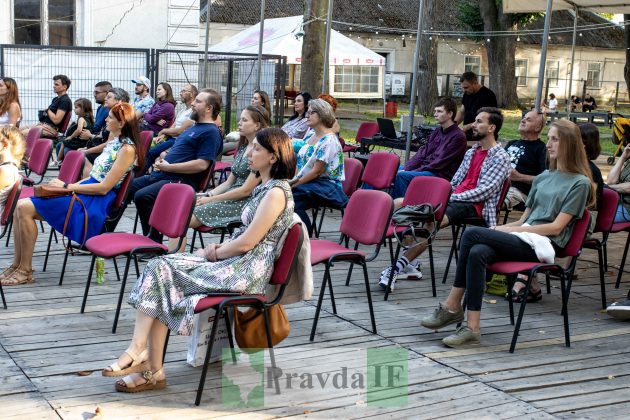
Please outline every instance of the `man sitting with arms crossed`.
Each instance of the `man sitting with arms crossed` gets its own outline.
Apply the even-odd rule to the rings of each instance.
[[[193,111],[190,118],[197,123],[179,135],[172,148],[155,162],[152,173],[135,179],[132,185],[129,196],[134,200],[142,226],[144,236],[148,235],[150,228],[148,221],[159,191],[163,185],[174,182],[182,182],[190,185],[197,189],[201,177],[201,173],[206,170],[221,152],[222,142],[219,130],[214,122],[221,110],[221,96],[217,91],[210,89],[203,89],[196,97],[193,106]],[[161,236],[157,231],[151,239],[161,241]]]
[[[42,136],[44,137],[56,139],[59,131],[62,127],[64,120],[68,113],[72,113],[73,108],[73,104],[67,93],[72,81],[65,75],[55,75],[53,78],[53,89],[56,95],[40,120],[40,124],[21,127],[22,135],[27,136],[29,129],[36,126],[42,128]]]
[[[482,217],[488,227],[494,227],[496,223],[496,208],[504,181],[511,171],[511,167],[508,154],[497,142],[499,132],[503,123],[503,117],[500,109],[489,107],[481,108],[472,126],[473,140],[478,141],[471,149],[467,151],[460,166],[451,182],[452,188],[452,193],[440,226],[442,228],[454,223],[459,223],[470,217]],[[407,269],[409,262],[420,256],[428,247],[426,241],[411,247],[399,258],[394,267],[393,277],[395,281],[399,273],[403,273]],[[379,284],[383,289],[387,288],[392,267],[388,266],[381,274]],[[396,283],[392,282],[392,291]]]

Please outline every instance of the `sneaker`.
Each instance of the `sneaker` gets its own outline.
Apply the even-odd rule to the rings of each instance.
[[[393,266],[389,266],[381,272],[380,280],[379,281],[379,285],[383,290],[387,290],[388,283],[389,281],[389,277]],[[398,276],[398,272],[394,272],[392,283],[390,287],[390,292],[394,290],[396,280]]]
[[[436,330],[443,328],[448,325],[462,322],[464,319],[464,314],[463,309],[460,308],[457,312],[453,313],[443,307],[441,303],[440,303],[437,309],[434,310],[433,314],[425,317],[421,320],[421,325],[426,328]]]
[[[447,347],[456,348],[466,345],[476,345],[480,344],[480,332],[473,332],[468,326],[462,326],[457,329],[455,333],[446,337],[442,340],[443,344],[447,346]]]
[[[626,320],[630,319],[630,299],[627,300],[616,302],[608,306],[606,310],[608,315],[620,320]]]
[[[418,280],[422,279],[421,264],[419,260],[414,260],[407,265],[402,271],[402,272],[397,275],[397,279]]]

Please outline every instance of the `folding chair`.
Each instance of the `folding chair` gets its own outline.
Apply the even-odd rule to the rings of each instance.
[[[8,196],[6,201],[5,201],[3,210],[0,216],[0,226],[2,226],[2,231],[0,234],[0,239],[7,235],[6,246],[8,246],[10,231],[14,212],[20,195],[20,191],[22,187],[22,180],[20,177],[15,183]],[[6,302],[1,283],[0,286],[0,295],[2,299],[4,309],[7,309]]]
[[[375,122],[362,122],[359,127],[357,133],[355,137],[355,144],[350,144],[345,141],[342,149],[345,154],[347,151],[349,158],[351,152],[355,152],[360,146],[360,142],[362,138],[370,138],[374,136],[380,132],[379,125]]]
[[[380,190],[389,190],[391,187],[399,168],[400,162],[399,156],[393,153],[383,152],[371,153],[361,178],[362,184],[369,184],[373,189]]]

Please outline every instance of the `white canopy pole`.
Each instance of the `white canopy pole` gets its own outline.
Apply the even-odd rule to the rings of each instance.
[[[327,24],[326,29],[326,37],[325,46],[324,61],[323,70],[322,89],[321,94],[329,93],[327,88],[328,84],[329,60],[330,41],[331,35],[332,18],[333,4],[333,0],[329,0],[328,3]]]
[[[262,53],[263,49],[264,31],[265,7],[265,0],[261,0],[261,7],[260,14],[261,12],[260,25],[259,41],[258,58],[257,75],[256,90],[260,90],[261,88],[260,84],[261,82]]]
[[[405,154],[405,162],[409,161],[413,125],[414,119],[415,101],[417,89],[417,83],[419,60],[420,48],[421,44],[423,23],[422,18],[424,0],[419,0],[418,21],[416,40],[416,45],[413,66],[413,71],[409,109],[409,123],[407,129],[407,134]]]
[[[208,62],[209,40],[209,25],[210,15],[209,17],[210,11],[210,2],[208,2],[206,6],[206,15],[205,38],[204,59],[203,68],[203,72],[201,80],[201,84],[200,88],[205,88],[207,85],[207,74]]]
[[[551,21],[551,15],[553,3],[553,0],[547,0],[544,29],[541,50],[540,62],[538,78],[538,83],[535,104],[535,108],[538,113],[542,110],[540,106],[542,98],[542,94],[545,72],[548,40]]]
[[[575,6],[574,13],[574,20],[573,33],[571,55],[571,64],[569,78],[569,85],[568,94],[569,98],[566,104],[566,110],[569,116],[572,111],[571,107],[572,103],[571,96],[572,98],[572,86],[574,69],[575,57],[575,53],[577,34],[577,28],[578,16],[579,10],[577,6]]]

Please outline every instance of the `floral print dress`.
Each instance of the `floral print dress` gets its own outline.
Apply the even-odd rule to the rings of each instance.
[[[129,303],[138,310],[158,320],[180,335],[190,335],[193,325],[194,308],[200,300],[211,293],[224,292],[233,292],[249,294],[262,294],[271,276],[278,242],[292,222],[294,205],[290,186],[286,180],[271,180],[254,189],[251,199],[245,207],[242,214],[243,227],[233,233],[232,239],[241,235],[252,221],[256,211],[266,193],[274,187],[282,188],[287,199],[287,205],[275,222],[262,241],[247,253],[211,263],[204,258],[187,253],[167,255],[150,260],[135,285],[129,297]]]

